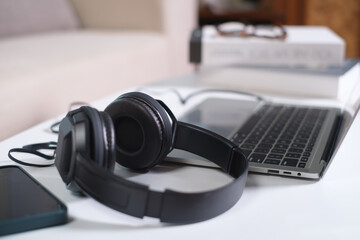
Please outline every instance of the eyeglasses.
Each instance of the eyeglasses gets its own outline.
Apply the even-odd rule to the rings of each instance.
[[[253,37],[271,39],[276,39],[283,40],[287,38],[287,33],[284,27],[275,25],[247,25],[240,22],[229,22],[221,24],[216,26],[217,31],[220,36],[231,37]]]

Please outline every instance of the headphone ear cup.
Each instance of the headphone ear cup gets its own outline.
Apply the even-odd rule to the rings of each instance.
[[[111,117],[114,124],[116,140],[116,161],[123,166],[134,169],[147,169],[152,167],[165,158],[169,151],[171,146],[172,132],[170,120],[162,106],[156,100],[145,94],[135,92],[122,95],[108,106],[105,110]]]
[[[115,140],[114,127],[111,119],[109,115],[104,112],[100,112],[93,108],[85,106],[80,108],[87,116],[89,120],[89,132],[87,133],[87,137],[90,138],[90,153],[91,158],[95,163],[104,168],[110,170],[114,170],[115,160]]]

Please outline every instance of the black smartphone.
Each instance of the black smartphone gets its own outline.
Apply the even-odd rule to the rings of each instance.
[[[65,205],[36,180],[20,167],[10,165],[12,166],[0,166],[0,236],[8,234],[26,231],[51,226],[67,223],[67,209]]]

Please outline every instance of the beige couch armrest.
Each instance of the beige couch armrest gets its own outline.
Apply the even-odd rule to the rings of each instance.
[[[160,32],[164,34],[167,39],[169,47],[170,71],[175,75],[180,75],[190,73],[194,69],[189,63],[189,40],[191,32],[197,25],[197,16],[198,0],[71,0],[82,24],[84,28],[107,29],[120,29],[147,30]]]
[[[134,29],[162,31],[163,29],[163,0],[71,0],[75,10],[84,28],[109,29]]]
[[[197,11],[197,0],[70,0],[81,22],[83,27],[88,28],[122,29],[139,29],[143,30],[170,31],[176,31],[179,26],[190,25],[188,24],[194,25],[196,21]]]

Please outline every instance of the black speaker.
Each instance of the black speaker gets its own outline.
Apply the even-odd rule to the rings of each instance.
[[[178,121],[168,107],[162,102],[140,92],[132,92],[120,96],[114,101],[102,112],[90,107],[82,107],[69,113],[61,122],[59,129],[58,146],[56,152],[55,164],[63,180],[70,190],[83,192],[100,202],[114,209],[136,217],[148,216],[158,218],[163,222],[176,223],[189,223],[201,221],[217,216],[230,208],[240,199],[246,182],[248,166],[247,159],[240,149],[232,142],[210,131],[187,123]],[[150,190],[148,186],[132,182],[113,173],[115,162],[132,169],[149,169],[162,161],[173,148],[184,150],[203,157],[215,163],[225,172],[235,178],[232,182],[222,187],[211,191],[192,193],[184,193],[168,190],[162,192]]]

